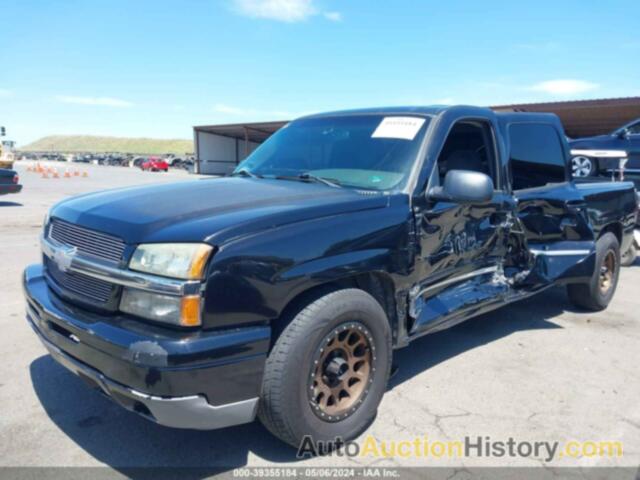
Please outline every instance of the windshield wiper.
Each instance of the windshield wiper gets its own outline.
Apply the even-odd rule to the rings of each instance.
[[[342,188],[341,184],[338,180],[331,178],[322,177],[311,174],[306,172],[298,175],[294,175],[290,176],[281,175],[274,177],[277,179],[292,180],[308,182],[310,181],[327,185],[336,188]]]
[[[256,174],[246,169],[242,169],[232,173],[230,176],[241,176],[253,178],[264,178],[262,175]]]

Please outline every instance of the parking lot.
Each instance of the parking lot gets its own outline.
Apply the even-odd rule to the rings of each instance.
[[[531,457],[401,458],[349,457],[335,455],[298,460],[295,451],[272,437],[259,423],[209,432],[168,429],[151,423],[111,403],[51,359],[25,321],[20,276],[25,265],[39,261],[38,237],[46,211],[56,202],[69,196],[97,190],[154,182],[183,181],[197,178],[180,169],[158,174],[121,167],[79,166],[88,177],[44,178],[17,163],[24,189],[20,194],[0,197],[0,302],[2,306],[0,348],[5,357],[0,366],[0,466],[106,466],[116,469],[153,466],[200,467],[203,475],[242,466],[329,466],[342,465],[411,466],[637,466],[640,461],[640,369],[640,317],[640,294],[640,263],[622,270],[617,295],[607,311],[595,314],[576,311],[570,304],[562,287],[474,319],[447,331],[428,336],[395,353],[399,372],[392,378],[374,423],[358,442],[363,442],[370,435],[381,443],[427,437],[431,441],[453,441],[478,436],[495,440],[541,441],[622,442],[625,453],[620,457],[584,456],[557,458],[550,462]]]

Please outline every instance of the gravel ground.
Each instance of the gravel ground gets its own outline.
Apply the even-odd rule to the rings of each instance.
[[[259,423],[210,432],[175,430],[158,426],[124,410],[84,386],[83,382],[52,361],[25,321],[20,279],[24,266],[39,261],[38,237],[45,212],[53,203],[68,196],[101,189],[155,182],[180,181],[195,178],[185,172],[151,173],[116,167],[83,166],[90,176],[44,180],[21,165],[16,165],[25,188],[21,194],[0,197],[0,302],[2,306],[0,348],[5,360],[0,365],[0,466],[107,466],[121,472],[128,467],[185,466],[202,468],[200,476],[242,466],[326,466],[347,465],[468,467],[473,466],[637,466],[640,462],[640,348],[640,296],[636,290],[640,280],[640,263],[623,270],[615,299],[607,311],[595,314],[576,311],[569,303],[564,290],[559,288],[417,341],[395,354],[400,367],[379,409],[377,420],[358,441],[362,447],[368,435],[385,442],[427,437],[429,441],[463,440],[465,436],[488,437],[495,441],[506,441],[511,437],[519,441],[623,441],[624,455],[618,458],[557,458],[550,463],[540,459],[516,457],[418,458],[388,458],[327,456],[297,461],[295,451],[271,437]]]

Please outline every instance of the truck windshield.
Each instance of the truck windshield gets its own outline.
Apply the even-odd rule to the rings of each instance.
[[[405,183],[419,150],[429,119],[417,116],[346,115],[344,116],[311,118],[296,120],[281,129],[260,146],[236,168],[235,172],[262,177],[309,180],[314,178],[327,180],[333,185],[374,190],[389,190],[401,188]]]

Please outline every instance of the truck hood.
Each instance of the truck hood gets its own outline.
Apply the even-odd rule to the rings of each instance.
[[[92,229],[120,237],[129,245],[147,242],[206,242],[217,245],[241,236],[291,223],[356,211],[387,207],[389,197],[382,194],[361,192],[345,188],[336,188],[321,184],[282,180],[235,178],[206,179],[167,184],[111,190],[75,197],[60,203],[52,209],[51,216]]]
[[[597,150],[614,149],[624,150],[625,142],[611,135],[601,135],[598,136],[582,138],[570,141],[569,144],[571,149],[593,149]]]

